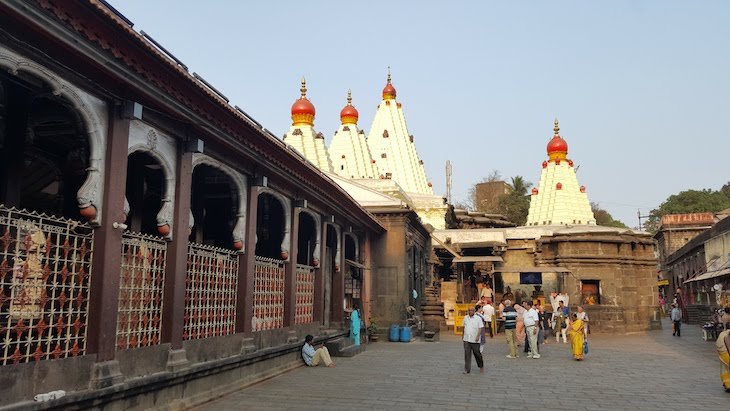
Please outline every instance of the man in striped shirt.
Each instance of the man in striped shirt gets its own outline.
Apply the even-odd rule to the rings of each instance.
[[[518,357],[517,353],[516,336],[516,325],[518,313],[512,305],[511,300],[505,300],[503,303],[505,307],[502,311],[502,316],[504,319],[504,326],[506,338],[510,353],[507,358],[513,359]]]

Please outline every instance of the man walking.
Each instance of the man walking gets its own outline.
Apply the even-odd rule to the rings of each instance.
[[[528,358],[532,358],[536,359],[540,358],[538,347],[537,338],[539,315],[533,306],[533,302],[528,300],[524,302],[524,303],[527,310],[523,315],[527,338],[529,342],[529,351]]]
[[[472,353],[482,374],[484,371],[483,358],[479,348],[480,348],[481,329],[484,327],[484,323],[482,319],[475,315],[475,308],[471,306],[468,310],[468,314],[463,321],[463,340],[465,364],[464,374],[469,374],[471,370],[471,359]]]
[[[486,299],[486,303],[483,305],[482,309],[487,328],[491,339],[494,337],[492,326],[492,320],[495,314],[495,310],[490,301]]]
[[[681,323],[682,315],[681,311],[676,304],[672,304],[672,308],[671,312],[670,317],[673,322],[673,336],[675,335],[680,338],[681,334]]]
[[[518,315],[510,300],[505,300],[503,303],[505,307],[502,311],[502,316],[504,319],[504,326],[507,343],[510,352],[507,356],[507,358],[513,359],[518,357],[517,353],[516,338],[516,324]]]

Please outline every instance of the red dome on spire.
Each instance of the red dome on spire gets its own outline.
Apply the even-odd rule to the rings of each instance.
[[[356,124],[359,117],[359,114],[355,107],[352,104],[351,92],[349,89],[348,92],[347,104],[341,111],[340,116],[342,124],[350,123],[351,124]]]
[[[392,84],[391,81],[391,75],[389,71],[387,79],[387,83],[383,90],[383,99],[386,100],[395,99],[396,97],[396,90]]]
[[[568,151],[568,145],[566,141],[560,136],[559,131],[559,124],[557,118],[554,122],[554,135],[547,145],[547,153],[551,161],[555,161],[557,162],[561,160],[566,159]]]
[[[294,102],[291,108],[291,117],[293,121],[293,125],[300,124],[304,124],[313,125],[315,114],[315,107],[306,97],[306,83],[304,78],[302,78],[300,93],[301,91],[301,97]]]
[[[294,115],[302,114],[314,116],[315,114],[315,108],[313,104],[306,98],[300,98],[294,102],[291,108],[291,114]]]

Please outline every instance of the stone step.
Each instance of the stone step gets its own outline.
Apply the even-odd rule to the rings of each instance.
[[[331,356],[336,357],[351,357],[360,353],[365,350],[365,345],[355,346],[353,341],[348,337],[340,337],[325,343],[325,345],[330,353]]]

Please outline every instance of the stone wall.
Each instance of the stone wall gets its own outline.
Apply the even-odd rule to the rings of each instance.
[[[371,298],[372,316],[381,328],[386,328],[393,324],[405,322],[406,317],[405,308],[413,303],[415,307],[420,307],[419,303],[412,301],[411,293],[413,288],[418,288],[409,276],[407,256],[409,247],[414,247],[422,252],[427,256],[430,249],[430,238],[414,212],[404,211],[389,213],[375,213],[376,217],[387,230],[381,237],[374,242],[372,249],[372,294]],[[430,267],[425,268],[423,275],[430,272]]]
[[[608,232],[550,236],[538,240],[538,264],[548,266],[561,266],[570,269],[569,273],[564,274],[564,287],[570,298],[571,309],[578,305],[583,305],[589,313],[590,323],[593,330],[601,332],[632,332],[650,329],[657,305],[657,291],[656,279],[657,263],[654,253],[654,242],[648,235]],[[591,281],[598,281],[599,299],[594,306],[583,300],[582,284]]]

